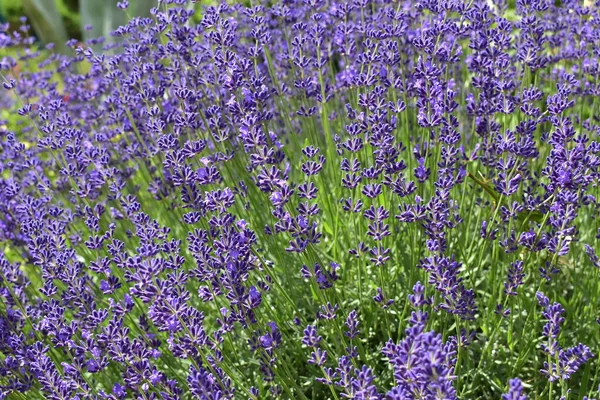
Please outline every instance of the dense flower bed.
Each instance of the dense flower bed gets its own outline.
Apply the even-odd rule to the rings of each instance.
[[[152,10],[152,18],[135,18],[113,33],[115,44],[69,42],[71,56],[36,48],[25,21],[19,32],[0,29],[3,119],[0,132],[0,399],[367,399],[371,400],[488,399],[590,399],[598,396],[600,339],[599,176],[600,5],[569,0],[519,0],[511,8],[503,1],[453,0],[284,0],[262,5],[220,5],[204,9],[197,25],[185,1],[168,0]]]

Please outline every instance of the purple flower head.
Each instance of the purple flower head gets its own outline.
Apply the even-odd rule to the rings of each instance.
[[[279,347],[281,340],[281,334],[275,322],[269,322],[268,325],[271,331],[267,333],[260,337],[260,345],[267,350],[270,350]]]
[[[464,319],[473,319],[477,308],[475,303],[473,290],[466,289],[462,283],[462,279],[458,276],[460,264],[452,258],[433,256],[422,260],[419,266],[429,273],[429,284],[433,285],[442,297],[442,301],[439,307],[452,314],[458,315]]]
[[[507,281],[504,285],[505,289],[504,290],[507,295],[511,295],[516,296],[518,287],[524,284],[523,280],[525,276],[523,268],[523,261],[517,260],[511,264],[508,273]]]
[[[304,331],[304,335],[302,341],[303,344],[309,347],[316,347],[322,339],[322,337],[317,335],[317,331],[315,326],[311,325],[310,325],[306,327]]]
[[[119,399],[124,399],[127,394],[125,388],[124,388],[118,383],[116,383],[113,388],[112,391],[113,394]]]
[[[394,299],[386,299],[381,288],[379,287],[376,289],[377,293],[373,298],[373,299],[376,303],[380,304],[383,309],[387,309],[388,308],[394,303]]]
[[[424,395],[432,398],[443,394],[443,398],[456,399],[456,392],[453,386],[453,382],[456,378],[454,374],[454,359],[455,351],[453,345],[443,343],[441,336],[431,332],[425,332],[425,324],[428,316],[419,312],[413,312],[410,325],[405,332],[405,337],[400,343],[396,344],[389,340],[383,348],[383,355],[388,358],[394,370],[394,377],[397,385],[388,392],[387,397],[393,399],[401,399]]]
[[[408,296],[409,300],[415,308],[419,308],[425,305],[431,304],[430,302],[431,300],[425,297],[425,286],[422,285],[421,282],[417,282],[413,287],[413,293]]]
[[[351,339],[355,338],[359,333],[360,332],[358,328],[359,322],[357,311],[353,310],[348,314],[348,316],[345,323],[347,329],[344,333],[345,335]]]
[[[332,287],[334,282],[338,280],[339,276],[337,275],[336,271],[339,267],[338,263],[330,262],[330,268],[324,268],[317,264],[313,265],[312,272],[307,266],[303,266],[301,270],[302,276],[305,278],[314,278],[320,289],[324,290]]]
[[[550,382],[569,379],[583,364],[593,357],[591,350],[582,343],[564,350],[559,343],[559,336],[561,332],[561,326],[566,318],[562,316],[565,312],[564,308],[558,303],[550,303],[550,301],[542,292],[537,293],[538,302],[544,309],[542,314],[545,320],[547,321],[543,328],[543,334],[546,339],[546,343],[542,344],[542,351],[551,357],[544,364],[544,368],[540,371],[546,376]]]
[[[509,388],[508,392],[502,395],[502,400],[527,400],[527,396],[524,392],[523,383],[517,378],[515,378],[510,380],[509,384]]]

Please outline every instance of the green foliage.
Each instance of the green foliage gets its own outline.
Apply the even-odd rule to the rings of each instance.
[[[158,3],[154,0],[148,0],[132,1],[128,10],[124,11],[116,7],[117,0],[1,0],[0,5],[0,15],[16,29],[20,23],[19,18],[24,15],[28,17],[39,39],[43,42],[55,42],[60,48],[70,37],[79,40],[104,36],[110,41],[110,32],[126,22],[132,16],[149,16],[149,9]],[[93,29],[88,31],[83,28],[87,25],[92,25]]]
[[[19,25],[19,17],[25,13],[23,9],[21,0],[2,0],[0,3],[0,15],[8,22],[12,25]]]
[[[82,36],[81,29],[81,25],[79,11],[79,5],[77,0],[56,0],[57,7],[63,19],[64,24],[69,38],[75,38],[80,40]]]
[[[80,39],[81,35],[78,4],[77,0],[55,0],[55,4],[59,14],[68,38],[73,38]],[[2,0],[0,3],[0,15],[15,28],[20,24],[19,18],[28,14],[24,6],[24,2],[28,0]]]
[[[39,39],[45,43],[55,43],[58,50],[64,49],[64,44],[67,40],[67,34],[60,14],[54,0],[23,0],[23,7],[27,16]]]

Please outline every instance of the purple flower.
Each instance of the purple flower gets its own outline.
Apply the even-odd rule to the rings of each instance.
[[[427,313],[413,312],[410,323],[410,327],[405,331],[405,338],[397,344],[390,340],[386,344],[383,349],[383,353],[388,359],[394,370],[394,376],[396,384],[387,394],[387,399],[404,399],[419,396],[434,397],[436,396],[451,399],[457,398],[453,383],[456,378],[454,374],[455,350],[451,343],[444,344],[440,335],[425,331],[425,324],[427,320]]]
[[[527,400],[527,396],[525,395],[524,390],[522,383],[518,378],[510,379],[509,385],[509,389],[507,393],[502,395],[502,400]]]
[[[586,346],[581,343],[565,350],[559,345],[559,335],[561,331],[561,326],[565,319],[562,315],[565,311],[563,307],[558,303],[550,303],[550,301],[543,293],[537,292],[538,304],[544,308],[542,315],[547,322],[543,328],[543,334],[546,339],[546,343],[542,344],[542,349],[549,357],[548,361],[544,361],[544,368],[540,371],[546,376],[550,382],[569,379],[579,368],[583,364],[593,357],[591,350]]]
[[[525,276],[523,266],[523,261],[517,260],[511,264],[508,271],[508,275],[507,280],[504,285],[505,289],[504,290],[507,295],[511,295],[516,296],[518,287],[524,284],[523,280]]]
[[[599,208],[600,148],[598,120],[600,16],[598,7],[570,0],[460,1],[306,0],[256,3],[222,2],[197,9],[180,0],[164,0],[146,15],[132,15],[128,0],[116,3],[124,23],[104,38],[62,40],[41,47],[26,17],[1,25],[0,170],[0,398],[105,399],[214,399],[252,398],[455,399],[460,392],[477,399],[493,396],[480,377],[502,378],[504,369],[522,377],[532,365],[543,365],[542,374],[527,376],[531,398],[549,381],[575,382],[592,355],[588,346],[561,347],[567,336],[595,339],[595,269],[579,268],[586,258],[599,267],[596,219]],[[542,315],[531,315],[531,289],[549,281],[563,305],[538,294]],[[503,399],[525,399],[521,382],[513,379]],[[537,339],[534,325],[545,319],[540,353],[528,351]],[[407,302],[398,303],[398,293],[408,294]]]

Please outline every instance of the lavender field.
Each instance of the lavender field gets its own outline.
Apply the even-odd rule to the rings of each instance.
[[[100,400],[253,399],[475,400],[595,400],[600,396],[600,2],[564,0],[358,0],[280,0],[195,7],[184,0],[163,0],[144,18],[130,14],[127,0],[117,5],[130,21],[106,38],[67,42],[67,52],[37,41],[27,19],[21,27],[0,25],[0,262],[0,399]]]

